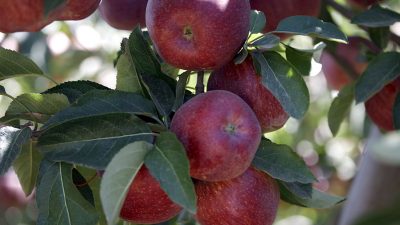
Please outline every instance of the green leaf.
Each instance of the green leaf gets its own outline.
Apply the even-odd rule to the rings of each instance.
[[[39,215],[37,221],[37,225],[72,225],[76,224],[87,225],[95,225],[98,220],[98,216],[93,206],[85,200],[75,186],[72,179],[72,165],[71,165],[43,160],[40,167],[40,176],[36,194],[36,200],[39,210]]]
[[[275,32],[302,35],[306,35],[319,38],[343,43],[347,43],[347,39],[344,33],[335,25],[331,23],[325,22],[314,17],[308,16],[292,16],[284,19],[280,21]]]
[[[17,52],[0,47],[0,81],[3,80],[19,76],[23,76],[34,75],[43,76],[44,74],[42,70],[30,59],[23,55]]]
[[[89,81],[80,80],[78,81],[71,81],[63,83],[52,88],[42,93],[57,93],[66,95],[71,103],[73,102],[82,95],[90,91],[98,89],[101,90],[108,90],[110,89],[106,87],[97,83]]]
[[[301,198],[306,199],[311,199],[312,197],[313,188],[311,183],[305,184],[300,183],[296,182],[290,183],[280,181],[279,184],[295,195]]]
[[[305,163],[289,146],[285,145],[276,144],[270,141],[271,140],[262,139],[260,145],[254,158],[252,162],[254,166],[263,171],[267,173],[272,177],[279,180],[287,182],[311,183],[317,180],[315,178],[308,168]]]
[[[44,0],[44,12],[45,16],[49,15],[49,13],[62,6],[66,4],[66,0]]]
[[[151,131],[147,125],[135,115],[129,114],[111,114],[113,115],[95,116],[88,118],[74,120],[46,130],[39,138],[38,146],[45,157],[51,160],[68,162],[97,169],[104,169],[110,161],[113,156],[123,147],[127,144],[132,142],[141,140],[151,142],[153,138]]]
[[[301,51],[297,49],[293,48],[289,46],[286,46],[286,57],[288,61],[292,64],[294,68],[296,68],[299,73],[304,76],[308,76],[311,70],[311,63],[313,55],[313,53],[309,52]]]
[[[118,90],[136,93],[139,94],[144,95],[136,69],[129,51],[128,39],[124,39],[121,44],[121,53],[122,53],[119,57],[116,65],[117,69],[117,80],[116,89]]]
[[[251,11],[250,20],[250,33],[258,33],[262,32],[266,24],[266,18],[263,12],[255,10],[253,10]]]
[[[69,102],[66,96],[61,94],[47,94],[27,93],[19,96],[14,100],[11,103],[6,112],[4,117],[0,118],[0,122],[8,122],[12,120],[19,119],[24,119],[34,121],[41,123],[45,122],[53,115],[69,106]]]
[[[398,93],[396,98],[395,101],[393,109],[394,122],[394,126],[396,130],[400,130],[400,93]]]
[[[20,153],[14,162],[13,167],[18,177],[19,181],[26,196],[30,195],[36,185],[37,178],[39,170],[39,166],[42,159],[42,157],[37,147],[37,142],[30,139],[29,142],[23,145]]]
[[[264,34],[264,35],[254,41],[250,43],[249,42],[249,47],[253,47],[261,51],[265,51],[270,50],[274,48],[279,45],[280,41],[280,39],[278,36],[271,34]]]
[[[360,25],[368,27],[387,27],[392,25],[396,22],[400,22],[400,14],[394,11],[380,7],[379,5],[376,5],[356,16],[352,18],[351,22],[354,24]]]
[[[396,167],[400,166],[400,154],[398,154],[400,143],[400,131],[398,130],[393,132],[388,133],[376,140],[371,145],[371,151],[374,158],[379,160],[382,164],[391,166]]]
[[[355,98],[357,103],[363,102],[367,100],[380,90],[387,84],[397,78],[400,74],[400,53],[396,52],[386,52],[380,54],[370,62],[367,68],[362,75],[361,75],[356,83],[355,92]]]
[[[176,111],[184,102],[184,100],[186,89],[187,82],[191,72],[190,71],[186,71],[179,76],[179,79],[176,88],[176,95],[173,107],[172,106],[172,111]]]
[[[119,113],[129,113],[146,116],[158,120],[156,109],[152,102],[137,94],[112,90],[94,90],[85,94],[78,99],[69,107],[59,112],[49,119],[45,125],[40,129],[43,130],[68,122],[75,120],[80,119],[103,115]]]
[[[252,53],[252,54],[256,67],[260,69],[259,73],[262,77],[262,83],[279,101],[286,112],[291,116],[297,119],[302,118],[306,112],[309,106],[309,95],[307,87],[303,79],[282,56],[275,52],[266,52],[264,55],[257,52]]]
[[[247,57],[248,55],[248,51],[246,46],[244,46],[235,57],[234,59],[234,63],[237,65],[243,63]]]
[[[170,132],[163,132],[158,136],[153,150],[149,152],[145,159],[145,163],[150,172],[159,182],[161,186],[172,200],[183,207],[191,213],[196,213],[196,197],[194,185],[189,174],[189,161],[186,155],[186,152],[183,146],[174,134]]]
[[[100,193],[102,203],[108,224],[114,224],[117,222],[120,212],[122,206],[129,190],[129,188],[135,177],[142,165],[146,154],[152,149],[152,145],[143,141],[139,141],[127,145],[116,154],[107,167],[104,174],[101,182]]]
[[[391,35],[390,28],[388,27],[380,27],[376,28],[372,28],[368,29],[368,32],[371,39],[379,48],[384,49],[385,49],[389,42],[390,38],[390,33]]]
[[[0,85],[0,95],[6,95],[7,94],[5,89],[4,86]]]
[[[321,192],[315,189],[312,189],[311,198],[303,198],[293,193],[287,188],[283,185],[279,183],[281,196],[281,199],[292,204],[298,205],[303,207],[312,208],[330,208],[344,201],[346,199],[345,198],[328,194],[326,193]]]
[[[13,127],[7,126],[3,126],[5,127],[0,127],[0,176],[4,175],[12,165],[14,161],[20,153],[22,145],[28,141],[30,137],[32,132],[30,128],[18,129]]]
[[[73,168],[72,171],[72,178],[73,182],[78,190],[85,199],[86,200],[93,206],[95,206],[93,193],[89,185],[88,184],[89,180],[88,182],[83,175],[75,168]]]
[[[354,100],[354,85],[347,85],[340,91],[338,95],[333,101],[330,107],[328,114],[328,121],[329,127],[333,135],[335,136],[338,132],[341,124],[350,112],[351,107]]]

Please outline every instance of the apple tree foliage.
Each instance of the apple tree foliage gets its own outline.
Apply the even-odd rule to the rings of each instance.
[[[0,85],[0,94],[9,97],[13,100],[4,116],[0,120],[0,176],[13,166],[16,171],[24,191],[28,196],[36,186],[36,201],[39,211],[38,224],[119,224],[119,212],[130,185],[142,165],[146,166],[172,200],[184,208],[182,214],[165,224],[174,224],[196,213],[196,196],[193,183],[189,175],[189,163],[184,147],[173,133],[168,130],[173,113],[183,104],[194,95],[186,89],[187,78],[195,73],[191,71],[182,72],[175,78],[162,70],[162,64],[153,49],[146,33],[137,26],[128,37],[121,42],[121,49],[115,62],[117,73],[117,88],[113,90],[91,81],[72,81],[59,84],[41,93],[27,93],[14,98]],[[285,111],[293,118],[300,119],[306,114],[309,106],[309,93],[304,79],[310,72],[312,58],[317,60],[326,42],[347,42],[347,38],[334,24],[311,17],[303,16],[290,17],[281,21],[276,30],[265,34],[260,34],[267,21],[261,12],[252,11],[250,34],[234,61],[239,64],[250,54],[263,83],[281,103]],[[400,76],[400,53],[387,50],[388,38],[387,27],[400,19],[400,15],[390,10],[375,6],[353,18],[352,22],[369,30],[373,41],[384,49],[372,56],[368,67],[358,80],[342,89],[332,103],[329,113],[329,124],[333,134],[337,133],[341,122],[345,119],[354,100],[358,103],[365,101],[387,84]],[[278,181],[282,200],[299,206],[315,208],[328,208],[342,202],[344,198],[327,194],[314,189],[311,184],[316,180],[304,162],[289,146],[277,144],[263,138],[252,164]],[[14,51],[0,48],[0,80],[23,76],[47,76],[32,60]],[[289,34],[306,35],[315,38],[315,46],[311,49],[297,49],[287,44],[282,43],[278,34]],[[393,113],[396,128],[400,129],[400,96],[398,94]],[[101,179],[97,175],[98,171],[106,171]],[[54,5],[63,3],[55,0]]]

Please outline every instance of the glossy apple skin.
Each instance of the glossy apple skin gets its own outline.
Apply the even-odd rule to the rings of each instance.
[[[322,70],[327,82],[329,88],[335,90],[339,90],[351,82],[351,80],[345,69],[336,61],[332,55],[326,51],[323,53],[321,58]],[[338,44],[336,50],[337,56],[344,60],[347,64],[351,66],[359,77],[362,74],[368,65],[368,62],[363,62],[360,58],[360,51],[362,43],[366,43],[365,40],[359,37],[351,37],[348,39],[349,43],[347,44]]]
[[[321,0],[250,0],[251,8],[256,10],[261,11],[266,15],[267,20],[267,24],[265,28],[264,27],[264,32],[274,31],[281,20],[287,17],[298,15],[304,15],[317,17],[319,15],[320,11],[321,4]]]
[[[207,86],[208,90],[226,90],[234,93],[241,97],[252,109],[255,113],[260,123],[263,132],[269,132],[274,131],[280,128],[285,124],[289,117],[282,107],[280,103],[267,88],[262,85],[261,78],[257,73],[253,65],[252,57],[248,57],[242,64],[236,65],[233,61],[219,69],[213,71],[209,78]]]
[[[247,37],[249,29],[250,5],[248,0],[167,0],[149,0],[146,11],[146,24],[155,48],[164,61],[178,68],[189,70],[198,70],[215,69],[225,64],[232,59],[241,47]]]
[[[153,177],[145,166],[142,166],[131,185],[120,213],[120,217],[125,220],[135,223],[144,224],[149,224],[160,223],[168,220],[177,215],[181,211],[181,207],[171,201],[165,192],[161,188],[157,180]]]
[[[139,24],[141,27],[145,27],[145,15],[146,7],[148,0],[102,0],[101,4],[99,5],[99,9],[101,17],[111,26],[117,29],[126,30],[133,30],[135,26]]]
[[[22,31],[34,32],[38,31],[55,20],[79,20],[85,18],[91,14],[96,10],[100,0],[88,0],[83,3],[79,0],[68,0],[65,5],[53,11],[46,17],[44,14],[44,0],[2,0],[0,10],[0,32],[7,33]]]
[[[400,78],[397,78],[396,80],[390,83],[368,100],[365,102],[366,111],[369,116],[374,123],[381,129],[385,131],[391,131],[395,130],[394,125],[394,119],[393,110],[396,97],[400,91]]]
[[[347,0],[348,3],[353,6],[357,8],[363,9],[367,9],[369,6],[379,2],[379,0]]]
[[[250,165],[256,152],[261,139],[261,128],[254,113],[248,105],[238,96],[230,92],[221,90],[211,91],[195,96],[183,105],[176,113],[171,123],[171,130],[175,133],[186,149],[190,163],[190,175],[197,179],[207,181],[216,181],[229,180],[242,174]]]
[[[264,173],[253,168],[249,168],[245,173],[238,177],[228,181],[218,182],[206,182],[200,181],[195,184],[196,191],[198,198],[197,209],[198,209],[196,217],[201,225],[272,225],[275,219],[279,203],[280,197],[279,189],[276,181]]]

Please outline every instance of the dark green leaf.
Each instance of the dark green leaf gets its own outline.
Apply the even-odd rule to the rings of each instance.
[[[308,16],[292,16],[281,20],[277,27],[276,32],[283,33],[287,33],[301,35],[307,35],[320,38],[343,43],[347,43],[347,39],[343,32],[335,25],[330,23],[325,22],[314,17]]]
[[[23,119],[35,121],[41,123],[45,122],[53,115],[69,106],[69,102],[66,96],[61,94],[44,94],[30,93],[28,94],[22,94],[12,101],[6,112],[4,117],[0,118],[0,122],[6,122],[17,119]]]
[[[254,41],[250,43],[249,42],[249,47],[253,47],[259,49],[257,50],[266,51],[272,49],[279,45],[280,41],[280,39],[278,36],[271,34],[265,34],[260,38],[258,38]]]
[[[400,21],[400,14],[394,11],[380,7],[379,5],[376,5],[354,17],[351,22],[355,24],[364,26],[369,27],[386,27]]]
[[[72,81],[63,83],[52,88],[42,93],[58,93],[66,95],[71,103],[73,102],[82,95],[90,91],[98,89],[101,90],[108,90],[110,89],[106,87],[97,83],[89,81],[80,80],[78,81]]]
[[[4,175],[12,165],[14,161],[20,153],[22,145],[28,141],[30,137],[32,132],[30,128],[18,129],[10,126],[0,127],[0,176]]]
[[[4,86],[0,85],[0,95],[6,95],[7,94],[5,89]]]
[[[43,72],[32,60],[17,52],[0,47],[0,81],[2,80],[11,78],[19,76],[38,75],[44,75]]]
[[[153,140],[152,134],[148,126],[141,120],[137,117],[131,114],[111,114],[113,115],[95,116],[89,118],[79,119],[61,124],[45,131],[39,138],[38,146],[48,159],[67,162],[98,169],[104,169],[116,153],[127,144],[132,142],[141,140],[149,142]]]
[[[394,126],[396,130],[400,130],[400,93],[398,93],[394,104],[393,110],[394,122]]]
[[[246,46],[242,48],[236,56],[235,55],[234,61],[236,65],[241,64],[246,59],[248,55],[248,51]]]
[[[127,38],[122,41],[121,48],[121,53],[122,53],[118,59],[116,66],[117,68],[117,80],[116,89],[118,90],[136,93],[139,94],[144,95],[136,69],[134,64],[132,60],[132,56],[130,54],[128,42]]]
[[[339,130],[341,124],[346,117],[349,113],[353,102],[354,100],[354,85],[350,85],[346,86],[340,91],[338,95],[333,101],[330,107],[328,114],[328,121],[329,127],[333,135],[335,136]]]
[[[258,68],[262,71],[259,71],[262,77],[262,83],[279,101],[286,112],[291,116],[298,119],[302,118],[306,112],[309,106],[309,95],[307,87],[303,79],[282,56],[275,52],[266,52],[264,55],[257,52],[252,53],[254,61],[257,64],[256,68]]]
[[[280,188],[281,198],[282,199],[289,203],[309,208],[329,208],[334,206],[344,201],[345,199],[346,198],[336,196],[321,192],[315,189],[312,189],[311,198],[303,198],[293,193],[287,188],[284,185],[280,184]]]
[[[186,71],[179,76],[179,79],[176,88],[176,95],[174,104],[172,108],[172,111],[176,111],[184,102],[184,100],[186,89],[187,82],[191,72],[190,71]]]
[[[72,176],[73,182],[78,190],[85,199],[93,206],[95,206],[94,200],[93,193],[89,185],[87,180],[83,176],[76,168],[73,168],[72,172]]]
[[[196,213],[196,197],[194,185],[189,174],[189,161],[186,155],[186,152],[183,146],[174,134],[170,132],[163,132],[158,136],[153,150],[149,152],[145,159],[145,163],[151,174],[159,181],[161,186],[166,192],[171,199],[173,201],[180,205],[192,213]]]
[[[146,155],[153,147],[151,144],[141,141],[127,145],[118,152],[108,165],[103,176],[101,183],[100,194],[102,203],[108,224],[115,224],[119,216],[120,211],[131,184],[142,165]]]
[[[367,68],[364,72],[360,77],[356,83],[355,92],[355,98],[357,103],[363,102],[367,100],[380,90],[387,84],[397,78],[400,74],[400,53],[396,52],[386,52],[380,54],[374,59],[370,62]]]
[[[389,27],[381,27],[377,28],[372,28],[368,29],[369,35],[371,39],[376,45],[382,49],[385,49],[390,39],[390,35],[391,33]]]
[[[296,182],[291,183],[283,182],[279,182],[279,185],[284,187],[284,188],[288,190],[295,195],[301,198],[307,199],[311,199],[312,197],[313,188],[311,183],[307,184],[304,184]]]
[[[84,225],[95,225],[98,220],[98,216],[93,206],[84,199],[74,184],[72,178],[72,165],[71,165],[43,160],[40,167],[40,176],[36,194],[36,200],[39,210],[39,215],[37,221],[37,225],[73,225],[77,224]]]
[[[263,12],[255,10],[253,10],[251,11],[250,20],[250,33],[261,33],[264,28],[266,24],[266,18]]]
[[[263,138],[253,161],[253,165],[259,169],[267,173],[272,177],[279,180],[287,182],[311,183],[316,180],[315,178],[308,168],[305,163],[289,146],[285,145],[276,144]]]
[[[14,162],[13,167],[17,175],[22,188],[27,196],[31,194],[33,190],[36,185],[37,178],[39,170],[39,166],[42,159],[42,157],[39,151],[36,146],[37,142],[30,139],[29,142],[23,145],[20,153]]]
[[[45,16],[49,15],[50,12],[57,9],[62,6],[66,4],[66,0],[44,0],[44,12]]]
[[[157,120],[157,112],[152,102],[137,94],[112,90],[93,90],[83,95],[69,107],[53,116],[41,129],[44,130],[70,121],[96,116],[119,113],[130,113],[138,115],[144,115]]]
[[[313,53],[298,50],[287,45],[286,50],[286,57],[288,61],[292,64],[294,68],[296,68],[299,73],[304,76],[308,76],[311,70],[311,63],[313,55]]]

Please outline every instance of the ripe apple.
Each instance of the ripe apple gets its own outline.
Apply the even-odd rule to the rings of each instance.
[[[267,24],[265,28],[264,27],[264,32],[267,32],[275,30],[280,21],[284,18],[297,15],[318,16],[320,12],[321,0],[250,0],[251,8],[256,10],[261,11],[265,14],[267,20]]]
[[[361,9],[367,9],[368,7],[369,6],[379,2],[381,0],[347,0],[348,3],[354,7]]]
[[[102,0],[101,4],[99,5],[99,9],[101,17],[111,26],[117,29],[128,30],[132,30],[136,25],[140,24],[141,27],[145,27],[145,15],[146,7],[148,0]]]
[[[383,130],[387,131],[391,131],[395,129],[394,126],[394,120],[393,109],[396,97],[400,91],[400,78],[397,78],[396,80],[388,84],[381,90],[368,100],[366,101],[365,105],[367,113],[371,119],[377,126]]]
[[[197,70],[214,69],[223,65],[232,59],[241,47],[248,35],[249,29],[250,5],[248,0],[167,0],[149,0],[146,11],[146,23],[148,30],[150,36],[158,53],[167,63],[179,68],[189,70]]]
[[[258,75],[253,65],[252,58],[248,57],[243,63],[236,65],[233,61],[219,69],[213,71],[209,78],[207,86],[208,90],[228,90],[240,96],[254,111],[260,123],[263,132],[270,132],[280,128],[285,124],[288,119],[288,115],[284,110],[279,102],[266,87],[261,84],[261,75]]]
[[[261,131],[260,126],[254,113],[248,105],[238,96],[230,92],[221,90],[211,91],[195,96],[179,108],[172,120],[171,125],[171,130],[176,133],[177,137],[183,144],[187,152],[190,163],[190,175],[197,179],[208,181],[216,181],[227,180],[239,176],[250,166],[258,147],[261,137]]]
[[[266,174],[253,168],[249,168],[244,174],[231,180],[218,182],[206,182],[200,181],[195,184],[196,191],[198,198],[196,218],[203,225],[223,225],[227,224],[244,225],[272,225],[277,213],[280,197],[279,189],[277,183],[270,177]]]
[[[350,66],[359,77],[368,65],[368,63],[360,59],[360,53],[361,45],[366,43],[364,39],[360,37],[350,37],[348,40],[348,44],[338,44],[336,50],[336,55],[342,60]],[[324,51],[321,58],[322,70],[324,75],[327,81],[328,87],[334,90],[340,90],[342,87],[351,82],[351,79],[347,72],[337,61],[331,54],[326,51]]]
[[[56,20],[80,20],[85,18],[92,14],[98,7],[100,3],[101,0],[87,0],[83,2],[79,0],[67,0],[67,3],[65,7],[61,8],[60,13],[59,15],[57,11],[56,11],[51,14],[51,18],[52,17]]]
[[[165,192],[161,188],[158,182],[152,176],[146,167],[142,166],[131,185],[121,210],[120,213],[120,217],[125,220],[135,223],[144,224],[149,224],[160,223],[168,220],[177,215],[181,211],[181,207],[171,201]]]

